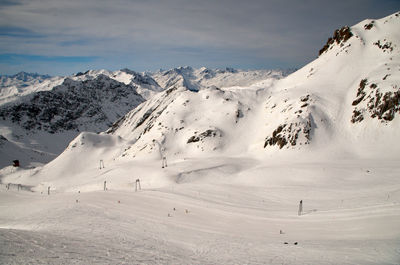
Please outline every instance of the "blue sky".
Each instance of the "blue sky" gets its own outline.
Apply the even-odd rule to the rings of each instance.
[[[353,25],[367,18],[381,18],[400,10],[400,0],[349,0],[343,1],[305,0],[161,0],[7,0],[0,0],[0,74],[13,74],[20,71],[35,72],[54,75],[67,75],[89,69],[105,69],[114,70],[126,67],[138,71],[165,69],[188,65],[195,67],[205,66],[210,68],[231,67],[244,69],[277,68],[298,68],[315,59],[319,50],[336,29],[346,25]]]

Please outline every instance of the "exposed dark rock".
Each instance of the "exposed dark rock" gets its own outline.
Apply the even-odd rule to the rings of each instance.
[[[172,87],[174,88],[171,88],[167,90],[166,91],[166,95],[168,95],[174,91],[178,90],[177,89],[177,87]]]
[[[222,137],[222,133],[220,130],[216,129],[209,129],[203,132],[198,135],[191,136],[188,140],[187,143],[190,143],[202,141],[206,138],[213,137]]]
[[[279,134],[283,131],[282,130],[287,126],[285,125],[280,125],[278,128],[273,131],[272,137],[267,137],[264,146],[264,148],[269,145],[278,145],[281,149],[285,144],[286,146],[287,141],[286,138]]]
[[[127,112],[145,100],[137,92],[135,87],[118,82],[104,75],[100,75],[96,78],[91,80],[79,81],[75,81],[71,79],[65,79],[62,85],[56,87],[49,91],[41,91],[22,99],[22,103],[9,104],[0,108],[0,117],[11,120],[12,122],[17,123],[27,130],[43,130],[52,133],[63,131],[86,129],[91,126],[96,127],[100,130],[107,128],[114,120],[110,120],[106,114],[111,114],[107,105],[116,104],[121,111],[125,110]],[[117,116],[112,113],[112,117]]]
[[[319,55],[323,54],[326,51],[336,42],[338,44],[342,44],[344,43],[353,36],[353,34],[348,26],[345,26],[340,29],[335,30],[333,37],[329,38],[327,42],[324,46],[319,52]]]
[[[236,114],[236,124],[239,120],[239,119],[244,117],[244,115],[242,111],[243,110],[237,109]]]
[[[139,119],[135,126],[135,129],[144,123],[150,116],[154,111],[153,109],[148,109],[150,110],[147,110],[145,114]]]
[[[355,109],[354,111],[353,109],[353,115],[351,121],[352,123],[361,122],[364,118],[362,114],[359,110]]]
[[[364,29],[366,30],[370,30],[374,25],[374,21],[372,21],[369,23],[364,25]]]
[[[197,136],[192,136],[188,139],[187,143],[191,143],[200,141],[200,138]]]
[[[396,91],[398,92],[387,92],[379,97],[379,100],[375,103],[372,115],[376,116],[378,119],[382,119],[386,121],[390,121],[394,119],[395,115],[395,113],[400,111],[400,91]]]
[[[299,138],[300,134],[303,134],[306,140],[299,144],[309,144],[311,139],[311,122],[310,117],[303,122],[296,122],[288,124],[279,125],[278,128],[273,131],[272,136],[266,138],[264,145],[264,147],[277,145],[281,149],[287,145],[296,146],[299,142]]]
[[[301,102],[307,102],[309,100],[310,96],[309,94],[300,98]]]
[[[352,103],[353,106],[355,106],[359,104],[364,98],[366,94],[366,92],[364,90],[367,83],[367,79],[362,79],[359,85],[359,87],[357,93],[357,97]]]
[[[392,43],[385,40],[384,39],[385,43],[381,43],[381,41],[379,40],[376,42],[372,44],[376,45],[379,48],[383,50],[383,52],[387,52],[385,51],[392,52],[393,50],[393,48]]]
[[[87,70],[87,71],[83,73],[81,72],[76,73],[75,75],[76,77],[81,76],[88,74],[90,70]]]
[[[376,118],[385,122],[393,120],[395,118],[395,114],[400,111],[400,91],[397,87],[393,87],[396,91],[390,91],[383,93],[379,89],[377,84],[373,83],[369,86],[369,91],[366,91],[367,79],[363,79],[360,84],[357,94],[357,98],[353,101],[352,105],[357,106],[361,104],[365,107],[356,108],[353,110],[353,114],[351,120],[352,123],[360,122],[364,119],[363,112],[369,112],[372,118]]]

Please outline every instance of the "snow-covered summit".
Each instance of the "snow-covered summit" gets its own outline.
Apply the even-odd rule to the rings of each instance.
[[[345,27],[336,31],[321,51],[319,58],[288,77],[279,81],[271,91],[264,105],[267,111],[266,120],[270,124],[266,126],[271,130],[266,139],[266,146],[276,145],[280,147],[287,146],[296,146],[297,138],[304,134],[305,139],[301,143],[320,142],[322,146],[346,146],[350,149],[367,149],[372,152],[376,152],[384,146],[390,149],[397,149],[390,143],[399,136],[399,128],[400,50],[400,15],[397,13],[378,20],[365,20],[352,27]]]
[[[67,263],[72,260],[81,263],[120,263],[127,260],[135,262],[183,264],[398,264],[400,231],[399,131],[400,27],[398,13],[382,19],[364,21],[354,26],[339,29],[320,54],[319,58],[287,77],[279,80],[267,77],[249,85],[227,85],[218,70],[180,68],[168,73],[160,79],[153,78],[162,88],[171,76],[171,86],[155,94],[125,115],[104,133],[81,132],[56,159],[42,167],[27,169],[9,166],[0,170],[0,180],[4,183],[0,197],[4,207],[0,214],[3,257],[6,263]],[[0,138],[0,147],[9,151],[8,155],[33,155],[15,144],[9,136],[20,132],[13,129]],[[114,84],[106,72],[83,80],[67,79],[61,90],[67,91],[84,82],[91,86],[96,81]],[[134,75],[121,70],[119,78],[127,80],[123,85],[129,86]],[[221,80],[220,84],[209,85],[205,80]],[[241,74],[231,69],[222,72],[228,75]],[[33,134],[28,139],[33,142],[37,140]],[[186,81],[197,89],[188,88]]]
[[[336,149],[351,153],[372,154],[386,148],[396,151],[391,143],[399,137],[399,127],[400,49],[400,19],[397,13],[382,19],[364,21],[352,27],[345,27],[335,32],[333,38],[329,39],[319,58],[287,77],[271,83],[263,81],[246,87],[229,87],[227,82],[220,89],[214,85],[223,82],[227,76],[237,76],[241,72],[228,69],[224,71],[214,71],[206,68],[196,69],[183,67],[155,74],[157,82],[169,89],[144,103],[117,122],[108,132],[124,137],[135,142],[124,155],[138,156],[147,153],[158,153],[158,142],[169,155],[184,156],[218,154],[268,153],[283,149],[301,149],[310,145],[318,149],[332,150]],[[214,86],[206,86],[211,79]],[[271,75],[278,74],[271,71]]]
[[[38,91],[49,90],[55,86],[62,83],[63,78],[59,77],[52,77],[48,75],[42,75],[35,73],[31,73],[21,72],[14,75],[4,75],[0,76],[0,105],[16,99],[27,94]]]
[[[3,167],[15,159],[20,159],[25,165],[29,162],[47,162],[64,149],[68,142],[78,135],[80,131],[87,131],[98,132],[107,129],[113,122],[144,101],[142,97],[136,92],[136,87],[119,82],[105,75],[101,74],[93,78],[80,81],[69,78],[64,78],[62,83],[50,89],[26,94],[8,102],[0,106],[0,115],[1,119],[0,134],[16,147],[21,149],[20,153],[33,153],[27,157],[20,154],[10,158],[10,151],[5,147],[0,147],[1,158]]]
[[[9,142],[14,144],[18,150],[18,155],[11,156],[5,154],[11,154],[5,147],[1,147],[3,165],[6,165],[15,158],[20,158],[25,164],[25,160],[47,162],[62,151],[72,139],[82,131],[98,132],[106,129],[114,122],[146,99],[151,98],[162,91],[176,86],[187,89],[195,87],[196,89],[213,85],[227,85],[231,82],[235,84],[239,82],[250,84],[267,78],[269,82],[273,82],[277,79],[282,77],[282,73],[278,71],[242,71],[231,69],[215,70],[203,69],[195,69],[188,67],[182,67],[159,73],[141,73],[126,69],[115,71],[103,70],[91,70],[64,77],[51,77],[22,73],[12,77],[3,77],[0,101],[0,114],[3,120],[0,124],[0,134]],[[203,78],[206,82],[200,82]]]
[[[41,75],[37,73],[31,73],[23,72],[23,71],[13,75],[6,75],[0,76],[1,87],[2,86],[9,85],[15,83],[20,83],[21,86],[25,86],[28,84],[25,84],[32,81],[35,82],[40,82],[46,79],[48,79],[52,77],[48,75]]]
[[[33,133],[33,130],[43,130],[52,133],[68,130],[104,130],[115,120],[145,100],[136,92],[134,87],[118,82],[102,74],[91,80],[78,81],[66,78],[61,85],[55,87],[50,91],[43,91],[20,98],[17,102],[13,102],[5,105],[0,108],[0,115],[4,120],[8,120],[16,123]]]
[[[265,80],[276,80],[282,78],[292,72],[294,70],[239,70],[231,68],[219,69],[211,69],[204,67],[197,69],[188,66],[171,69],[165,71],[161,70],[150,75],[163,87],[166,89],[174,87],[183,87],[195,91],[213,86],[222,88],[226,87],[239,86],[245,87],[250,86],[258,82]]]

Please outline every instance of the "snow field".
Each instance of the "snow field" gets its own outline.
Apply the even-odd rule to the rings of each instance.
[[[111,165],[97,172],[109,169],[108,190],[104,191],[100,177],[93,178],[89,176],[74,179],[75,187],[66,179],[50,196],[46,193],[10,190],[1,185],[0,235],[6,243],[1,248],[0,260],[8,264],[24,262],[61,264],[66,263],[86,264],[95,262],[99,264],[276,264],[397,264],[400,259],[400,185],[397,180],[400,169],[395,161],[351,160],[313,163],[299,161],[288,168],[286,161],[262,161],[255,159],[236,157],[172,160],[168,168],[161,170],[159,161],[136,164],[126,171],[141,178],[142,191],[134,192],[133,182],[120,175],[122,171],[113,170]],[[155,174],[167,180],[154,186],[151,180]],[[303,200],[304,211],[301,217],[297,215],[299,199]]]
[[[316,60],[285,79],[261,82],[249,87],[200,88],[195,84],[207,84],[206,74],[214,74],[203,69],[204,79],[197,79],[191,68],[179,68],[168,72],[170,79],[160,72],[158,77],[172,88],[157,94],[133,110],[104,134],[80,133],[61,155],[43,167],[31,169],[5,167],[0,172],[1,184],[13,184],[9,190],[3,185],[0,192],[0,237],[5,244],[0,245],[0,263],[69,264],[371,264],[400,264],[400,174],[398,141],[400,134],[400,121],[396,103],[382,102],[378,93],[399,92],[399,13],[376,21],[371,30],[364,27],[369,20],[352,27],[353,37],[344,42],[334,44]],[[381,119],[372,113],[382,108],[392,119]],[[135,192],[135,179],[140,179],[142,190]],[[352,121],[355,111],[359,111],[363,119]],[[169,166],[161,169],[161,159],[165,156]],[[303,212],[298,216],[299,200],[303,201]],[[120,78],[128,82],[127,76],[121,73]]]

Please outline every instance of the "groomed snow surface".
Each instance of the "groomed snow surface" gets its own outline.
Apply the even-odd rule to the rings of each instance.
[[[174,87],[155,95],[119,120],[106,134],[84,132],[77,136],[59,156],[46,165],[34,168],[24,165],[20,168],[6,167],[0,170],[0,264],[381,264],[400,264],[400,125],[398,98],[400,83],[400,12],[380,20],[367,20],[351,28],[354,37],[340,43],[334,43],[318,59],[286,78],[275,82],[263,82],[243,87],[188,89],[182,86]],[[164,155],[168,166],[161,168]],[[11,149],[12,145],[3,139],[3,144]],[[180,78],[175,84],[185,83]],[[299,215],[300,200],[303,208]]]
[[[47,186],[33,188],[35,192],[27,191],[28,186],[11,186],[8,191],[5,185],[1,185],[0,198],[1,205],[0,220],[0,264],[400,264],[400,185],[398,178],[400,171],[398,160],[368,160],[347,158],[320,162],[316,159],[309,163],[307,158],[295,161],[286,161],[272,158],[262,161],[250,158],[232,157],[211,158],[168,161],[169,165],[162,170],[160,160],[105,164],[101,170],[98,163],[87,164],[87,175],[81,175],[80,185],[74,186],[69,183],[73,177],[66,172],[63,183],[59,180],[57,185],[65,188],[47,190]],[[5,167],[26,182],[35,173]],[[303,200],[303,213],[298,216],[299,200]],[[135,180],[140,178],[141,190],[135,191]],[[104,180],[107,188],[104,192]]]

